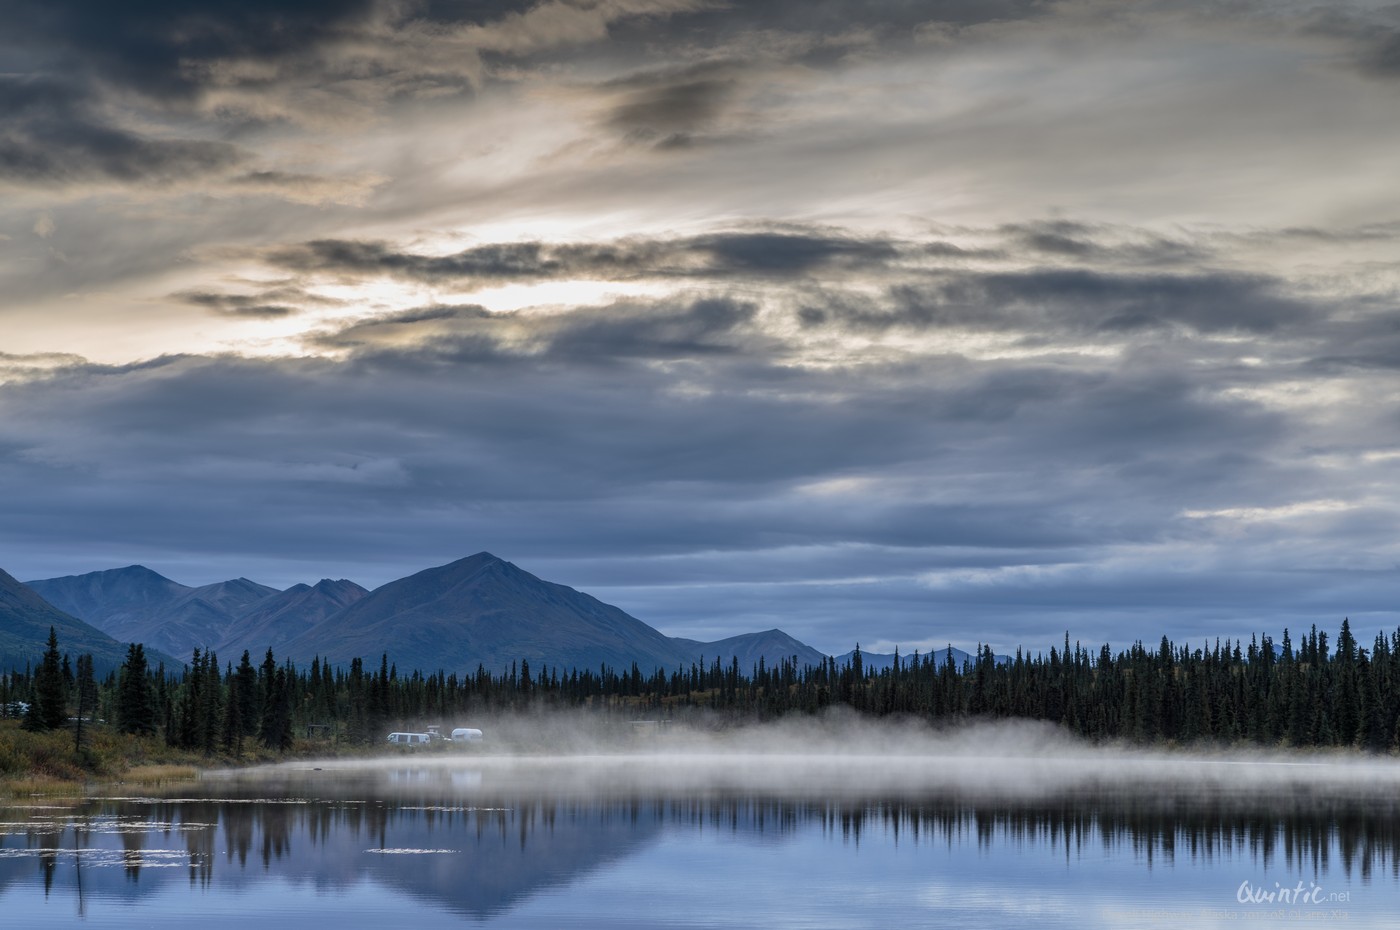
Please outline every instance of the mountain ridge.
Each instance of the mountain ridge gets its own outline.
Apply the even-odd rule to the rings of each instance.
[[[27,663],[36,662],[46,649],[50,627],[55,631],[61,652],[74,656],[91,653],[98,674],[113,670],[126,659],[127,645],[94,626],[54,606],[32,589],[0,568],[0,669],[21,668]],[[169,658],[153,650],[147,656],[152,666]]]
[[[479,665],[498,673],[521,661],[557,669],[610,667],[623,672],[635,664],[647,675],[656,669],[685,670],[693,664],[736,661],[747,674],[761,661],[770,668],[795,657],[799,666],[821,664],[830,657],[777,628],[707,642],[668,636],[614,606],[568,586],[546,581],[486,550],[388,582],[371,591],[347,579],[322,579],[314,585],[299,583],[281,591],[241,578],[195,587],[183,586],[141,565],[30,582],[32,590],[74,608],[72,616],[115,638],[120,635],[187,659],[194,648],[214,649],[225,659],[246,651],[258,657],[268,649],[301,665],[317,658],[340,666],[357,657],[368,662],[385,653],[402,670],[474,672]],[[866,669],[888,669],[894,657],[862,652]],[[953,659],[959,665],[970,656],[954,648]],[[834,657],[839,665],[851,660],[851,652]],[[946,648],[934,652],[936,662],[944,660]]]
[[[322,579],[314,585],[298,584],[258,602],[240,616],[215,649],[222,654],[235,656],[246,650],[257,656],[269,648],[278,653],[289,641],[315,627],[335,613],[368,594],[368,590],[348,579]]]
[[[55,606],[123,642],[142,642],[146,647],[184,658],[190,657],[194,648],[208,649],[223,641],[240,616],[255,604],[281,592],[242,577],[196,587],[185,586],[139,564],[121,568],[26,582],[28,587]]]
[[[314,653],[335,663],[388,651],[402,667],[473,669],[479,664],[495,670],[521,660],[537,665],[587,668],[602,665],[624,668],[637,661],[678,668],[689,656],[666,636],[620,610],[566,586],[545,581],[486,551],[385,584],[286,644],[290,655]]]

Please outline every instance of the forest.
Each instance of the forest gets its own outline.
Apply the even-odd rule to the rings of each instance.
[[[235,664],[198,649],[181,669],[150,668],[141,644],[131,644],[121,668],[97,680],[90,656],[67,656],[52,633],[40,664],[0,675],[0,715],[22,717],[25,730],[73,729],[75,747],[94,726],[161,738],[170,747],[236,757],[252,744],[279,753],[310,742],[359,747],[382,743],[388,731],[485,718],[504,712],[574,707],[634,719],[703,719],[720,726],[822,711],[836,705],[881,718],[898,715],[943,723],[1002,718],[1046,720],[1089,739],[1154,744],[1224,743],[1279,747],[1352,747],[1372,753],[1400,750],[1400,628],[1363,648],[1344,619],[1333,645],[1315,626],[1294,643],[1286,629],[1277,644],[1268,634],[1192,648],[1162,639],[1154,649],[1140,642],[1114,653],[1106,643],[1093,652],[1068,639],[1047,653],[999,658],[985,645],[959,667],[938,653],[898,655],[890,668],[867,669],[858,647],[848,662],[798,666],[795,659],[741,669],[737,660],[698,662],[679,670],[531,668],[524,660],[497,674],[479,665],[474,674],[400,672],[386,653],[370,668],[358,659],[341,669],[315,659],[304,669],[268,651],[256,665],[246,650]]]

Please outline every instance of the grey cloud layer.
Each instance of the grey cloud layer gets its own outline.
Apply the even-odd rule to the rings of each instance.
[[[1262,334],[1307,326],[1331,315],[1299,299],[1283,279],[1211,268],[1202,261],[1209,249],[1183,241],[1107,245],[1067,236],[1061,223],[1051,233],[1037,226],[999,230],[997,247],[967,251],[947,248],[938,240],[916,242],[848,235],[829,230],[740,231],[673,240],[632,239],[609,243],[515,243],[479,246],[448,255],[424,255],[400,250],[384,242],[325,240],[269,250],[263,258],[279,270],[307,276],[366,278],[385,276],[432,284],[473,287],[505,281],[690,279],[715,285],[747,278],[785,292],[801,281],[880,286],[885,299],[831,289],[804,297],[797,317],[808,328],[835,325],[858,331],[949,328],[1012,332],[1039,339],[1182,328],[1201,334]],[[389,321],[402,335],[417,316]],[[475,322],[493,317],[474,312]],[[1044,264],[1046,254],[1060,262]]]
[[[1046,325],[1045,311],[1111,321],[1126,306],[1215,305],[1220,318],[1180,316],[1192,339],[1146,341],[1095,363],[969,357],[955,352],[855,356],[834,367],[808,363],[802,330],[783,330],[755,304],[723,296],[621,303],[542,316],[443,306],[354,323],[321,338],[351,353],[342,361],[171,358],[140,366],[97,367],[56,360],[57,372],[2,388],[6,481],[36,489],[6,523],[13,538],[41,553],[46,539],[81,533],[95,552],[132,546],[157,560],[187,545],[219,564],[299,565],[313,551],[321,566],[367,566],[369,584],[479,546],[526,551],[566,579],[587,585],[589,561],[612,556],[632,566],[599,570],[594,584],[655,622],[729,630],[766,620],[803,629],[833,651],[845,645],[851,612],[863,603],[881,637],[913,643],[935,635],[930,617],[972,616],[995,643],[1022,641],[1050,616],[1091,638],[1110,634],[1114,609],[1193,637],[1257,626],[1261,615],[1301,617],[1316,579],[1308,573],[1338,540],[1385,550],[1389,523],[1346,510],[1252,522],[1188,514],[1249,506],[1264,512],[1319,496],[1363,504],[1375,471],[1360,460],[1391,427],[1384,411],[1354,409],[1330,427],[1260,402],[1247,392],[1306,377],[1296,352],[1321,351],[1335,307],[1279,295],[1281,282],[1194,274],[1179,282],[1143,276],[1080,275],[971,273],[956,290],[961,315],[917,319],[919,331],[952,331],[972,321],[1041,341],[1081,334],[1079,323]],[[1326,576],[1359,618],[1383,607],[1386,575],[1373,559],[1349,580]],[[1240,337],[1268,337],[1283,362],[1243,367],[1220,350]],[[406,273],[377,250],[336,254],[335,272]],[[733,576],[696,602],[687,569],[721,556]],[[505,267],[552,275],[555,252],[529,251]],[[1270,539],[1281,520],[1308,527],[1296,547]],[[474,275],[487,249],[449,261],[450,272]],[[1343,471],[1322,462],[1323,453],[1353,461]],[[591,269],[597,254],[561,252]],[[705,257],[734,239],[705,239]],[[787,260],[794,281],[813,264]],[[787,552],[807,552],[806,568],[790,562]],[[877,268],[886,250],[863,250]]]

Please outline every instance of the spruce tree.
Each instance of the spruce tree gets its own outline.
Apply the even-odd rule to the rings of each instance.
[[[271,749],[284,750],[290,748],[293,736],[292,727],[292,676],[288,669],[278,668],[272,676],[273,683],[265,710],[259,736],[263,744]]]
[[[245,649],[233,679],[234,683],[231,687],[231,693],[236,692],[239,706],[238,715],[241,736],[247,737],[256,736],[260,719],[260,706],[258,686],[258,675],[256,669],[252,666],[249,652]]]
[[[66,720],[67,691],[62,672],[62,658],[59,652],[55,628],[51,626],[47,647],[35,677],[34,699],[22,725],[26,730],[45,731],[62,727]]]
[[[223,709],[223,715],[220,727],[220,744],[224,751],[239,755],[242,751],[243,727],[240,694],[240,682],[230,666],[226,674],[229,693]],[[248,655],[245,650],[245,660]]]
[[[81,750],[84,717],[93,713],[98,703],[98,691],[93,669],[93,656],[89,653],[78,657],[75,681],[75,687],[77,707],[74,751]]]
[[[220,743],[223,719],[222,708],[222,682],[216,653],[211,649],[206,652],[203,669],[197,673],[202,677],[197,712],[198,718],[199,746],[207,753],[212,753]]]
[[[151,699],[146,658],[142,643],[129,644],[127,657],[121,669],[116,707],[118,728],[122,733],[147,734],[154,733],[156,728],[155,710]]]
[[[259,694],[259,704],[258,729],[259,735],[268,732],[272,726],[271,717],[275,712],[274,701],[275,697],[277,665],[273,652],[270,647],[266,653],[258,672]]]

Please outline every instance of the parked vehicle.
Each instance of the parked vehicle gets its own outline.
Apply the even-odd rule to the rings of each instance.
[[[483,739],[483,730],[472,728],[457,728],[451,731],[451,741],[455,743],[470,743],[481,742]]]
[[[388,735],[387,742],[400,745],[425,745],[429,742],[431,738],[430,734],[423,732],[393,732]]]

